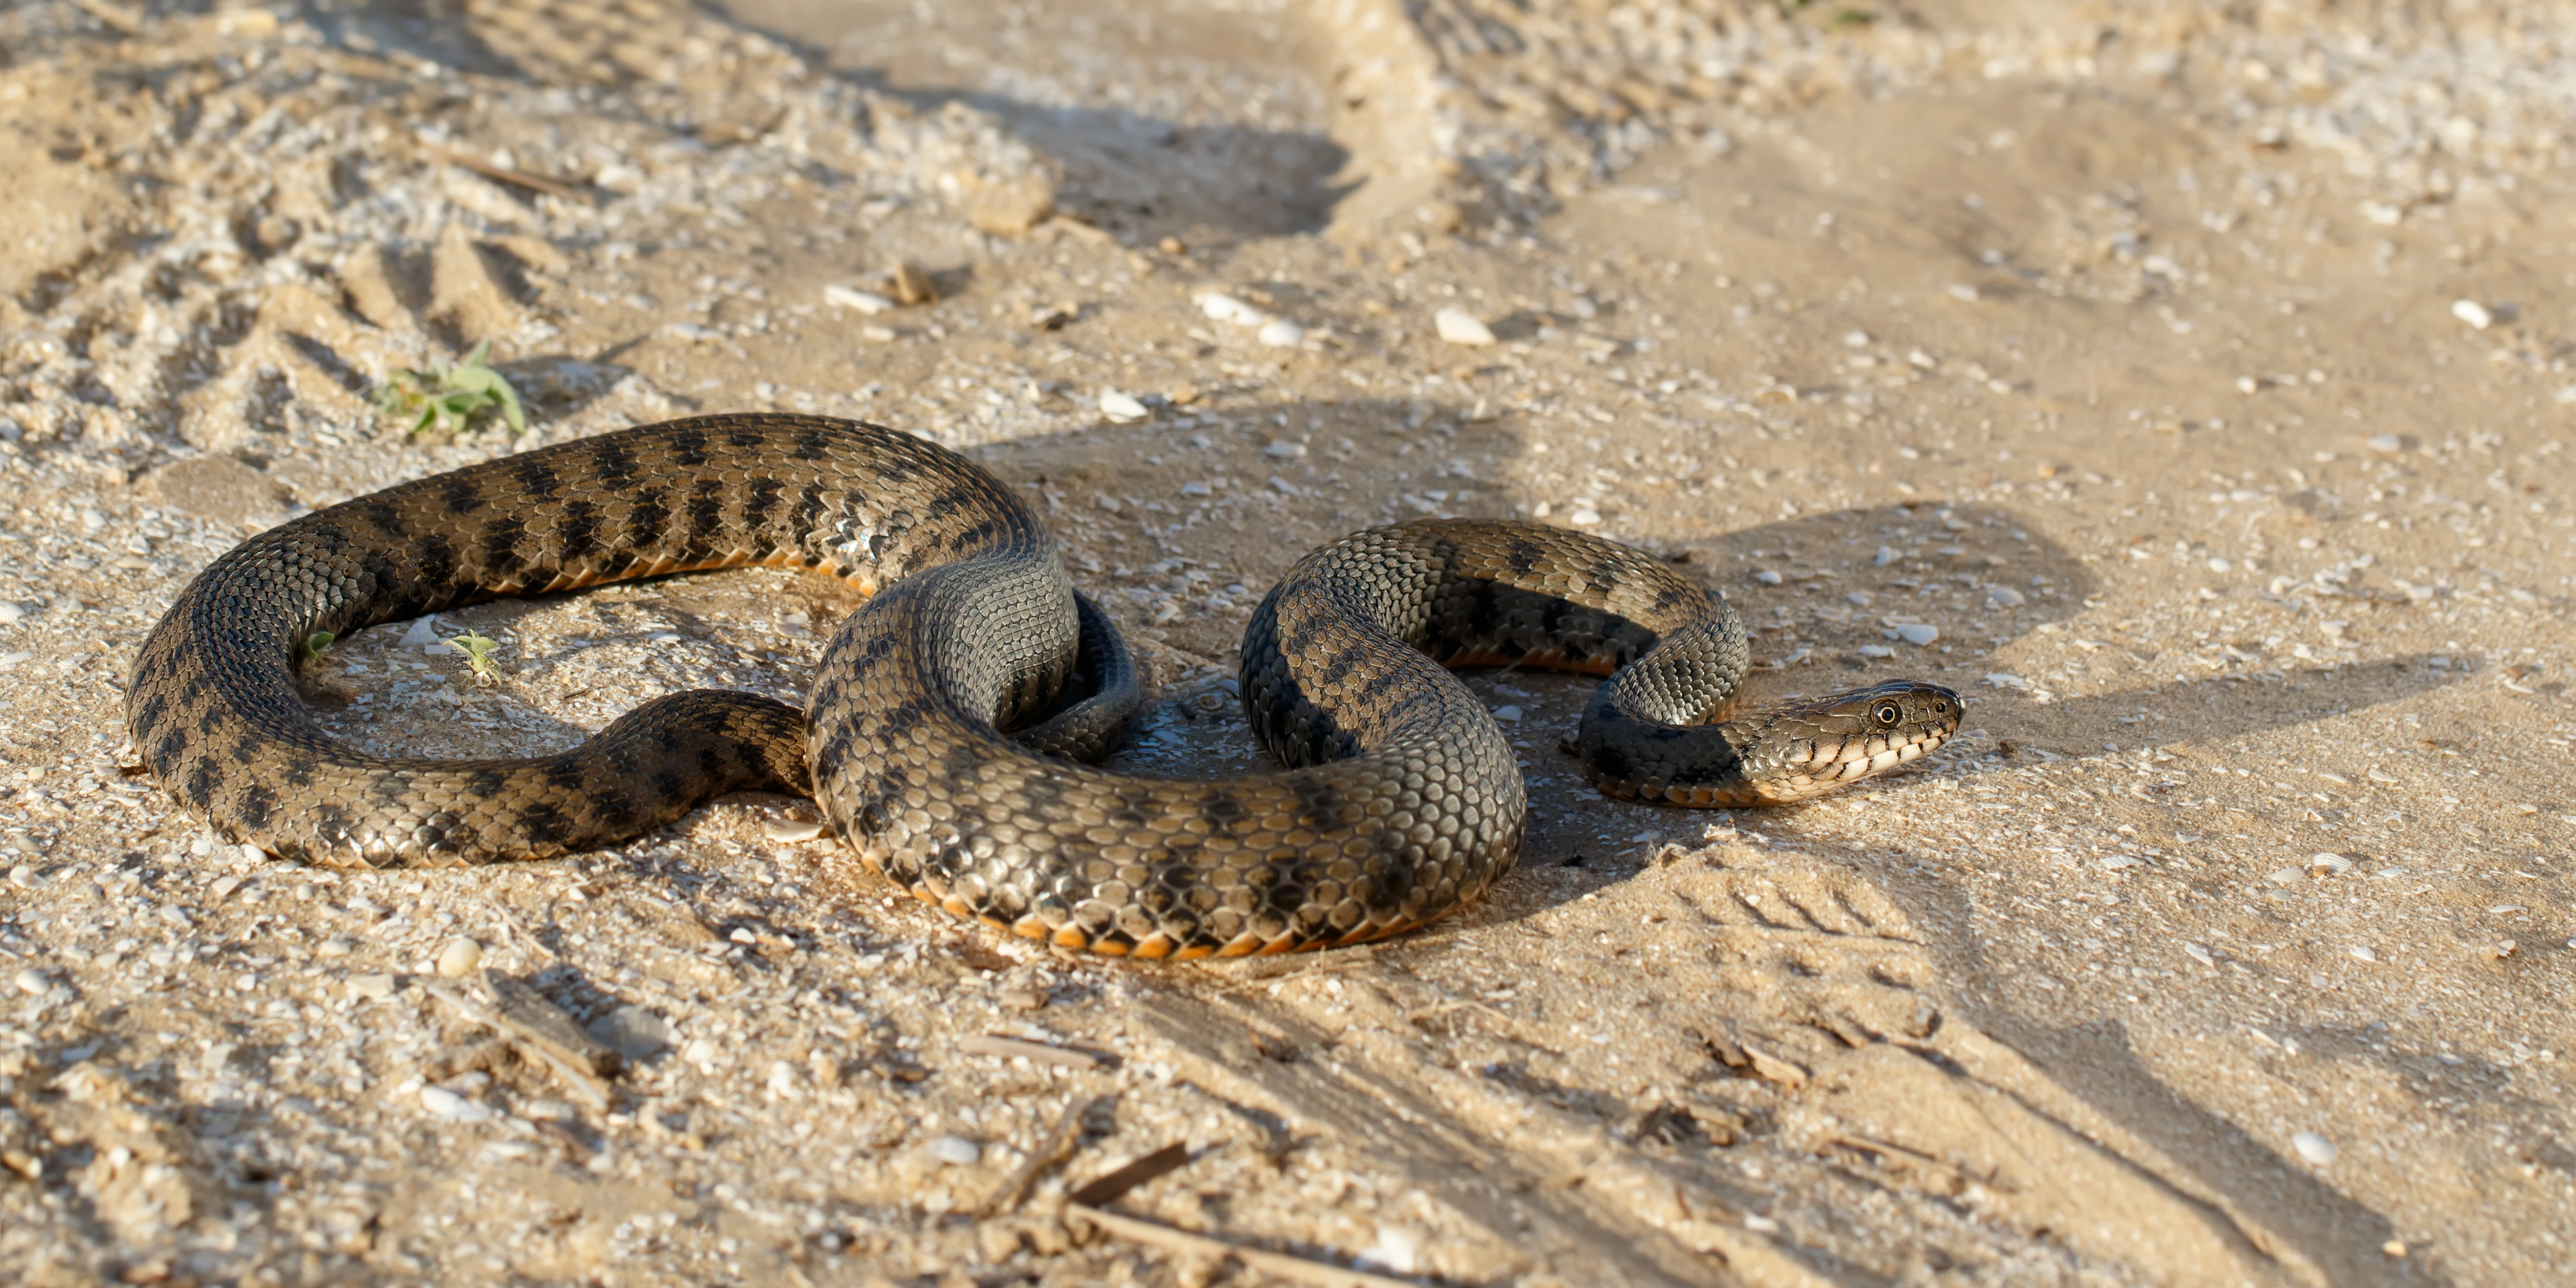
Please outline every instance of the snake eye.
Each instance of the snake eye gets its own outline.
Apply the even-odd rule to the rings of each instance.
[[[1893,728],[1902,721],[1902,709],[1896,702],[1884,702],[1872,709],[1872,717],[1879,725]]]

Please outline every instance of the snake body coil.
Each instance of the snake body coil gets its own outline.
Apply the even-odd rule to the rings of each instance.
[[[1613,675],[1588,707],[1575,747],[1605,791],[1628,799],[1708,806],[1792,801],[1932,750],[1958,728],[1960,703],[1947,689],[1901,681],[1709,726],[1727,711],[1748,664],[1733,608],[1639,551],[1565,530],[1495,521],[1421,521],[1361,532],[1304,558],[1255,612],[1243,645],[1243,698],[1254,730],[1288,770],[1209,782],[1134,777],[1075,763],[1107,750],[1138,702],[1134,673],[1114,628],[1071,588],[1052,537],[1014,491],[957,454],[890,429],[810,417],[720,415],[627,430],[471,466],[335,505],[261,534],[216,560],[181,595],[143,647],[129,692],[129,724],[141,753],[175,800],[224,835],[288,858],[341,866],[461,865],[595,848],[644,832],[729,789],[811,791],[869,866],[956,913],[1069,947],[1150,956],[1269,952],[1360,942],[1418,926],[1481,894],[1515,858],[1526,804],[1511,744],[1449,666],[1519,664]],[[292,667],[302,641],[501,596],[541,594],[627,578],[748,564],[817,569],[872,593],[826,648],[807,713],[755,695],[699,690],[649,701],[571,751],[525,759],[434,761],[367,755],[326,735],[296,692]]]

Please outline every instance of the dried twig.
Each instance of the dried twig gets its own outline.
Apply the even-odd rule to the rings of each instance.
[[[1102,1062],[1099,1058],[1083,1051],[997,1035],[970,1035],[958,1040],[957,1049],[966,1054],[997,1056],[1001,1058],[1025,1057],[1036,1063],[1081,1070],[1097,1069]]]
[[[1140,1186],[1185,1165],[1190,1159],[1187,1145],[1176,1142],[1137,1159],[1074,1190],[1067,1198],[1075,1205],[1096,1205],[1111,1202]]]
[[[1112,1234],[1144,1244],[1219,1258],[1232,1258],[1248,1268],[1294,1283],[1321,1288],[1421,1288],[1417,1281],[1398,1279],[1293,1255],[1266,1251],[1223,1239],[1182,1230],[1157,1222],[1080,1203],[1067,1203],[1066,1212],[1087,1221]]]
[[[1107,1097],[1080,1098],[1070,1104],[1047,1138],[974,1212],[978,1218],[987,1218],[1000,1215],[1016,1207],[1045,1170],[1070,1158],[1077,1148],[1083,1119]]]
[[[146,24],[143,15],[130,6],[109,0],[75,0],[78,7],[120,34],[129,36],[141,34]]]
[[[604,1077],[619,1067],[617,1054],[582,1031],[571,1018],[533,988],[498,971],[486,972],[485,983],[495,999],[489,1006],[445,986],[424,981],[423,988],[465,1018],[501,1033],[519,1053],[552,1069],[561,1080],[595,1108],[605,1109],[610,1103],[610,1088]]]
[[[590,204],[590,197],[580,189],[558,180],[512,168],[495,165],[458,150],[434,143],[424,143],[424,148],[438,159],[467,169],[491,179],[567,200]]]

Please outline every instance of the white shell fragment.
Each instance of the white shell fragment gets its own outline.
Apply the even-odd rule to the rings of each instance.
[[[1145,420],[1150,414],[1149,409],[1135,397],[1115,389],[1107,389],[1102,392],[1098,401],[1099,408],[1104,416],[1114,422],[1124,423]]]
[[[763,830],[766,839],[775,843],[793,844],[812,840],[824,834],[825,829],[823,823],[811,821],[779,820],[766,823]]]
[[[2494,314],[2488,307],[2474,300],[2460,299],[2453,302],[2450,308],[2452,316],[2476,329],[2483,331],[2492,326],[2495,320]]]
[[[2301,1158],[2316,1166],[2328,1166],[2336,1161],[2339,1151],[2333,1142],[2321,1134],[2303,1131],[2294,1134],[2291,1139],[2292,1145]]]
[[[869,315],[883,314],[897,307],[893,300],[874,293],[836,284],[827,284],[822,291],[823,300],[828,306],[851,309]]]
[[[934,1159],[953,1166],[971,1166],[981,1159],[981,1148],[976,1142],[955,1136],[939,1136],[931,1139],[924,1146],[925,1152]]]
[[[1489,346],[1496,343],[1496,337],[1486,323],[1461,308],[1450,306],[1440,309],[1435,315],[1434,323],[1438,334],[1444,342],[1465,346]]]
[[[1924,623],[1899,623],[1892,628],[1893,636],[1915,646],[1927,646],[1939,638],[1940,633],[1937,627]]]
[[[1301,325],[1286,319],[1274,319],[1261,327],[1256,337],[1264,345],[1274,347],[1294,347],[1305,339],[1306,331]]]
[[[470,975],[480,968],[483,954],[481,945],[470,937],[455,937],[444,944],[436,959],[437,973],[449,977],[462,977]]]
[[[1207,292],[1196,297],[1196,302],[1204,315],[1213,320],[1249,327],[1261,326],[1269,320],[1266,314],[1248,303],[1221,292]]]
[[[467,1097],[447,1088],[436,1086],[426,1086],[420,1089],[419,1095],[424,1109],[434,1116],[443,1120],[459,1122],[486,1122],[496,1117],[495,1111],[481,1101]]]

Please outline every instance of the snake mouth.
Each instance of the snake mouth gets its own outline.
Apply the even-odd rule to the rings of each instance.
[[[1742,714],[1722,726],[1738,757],[1720,777],[1696,781],[1687,773],[1661,779],[1604,777],[1597,785],[1613,797],[1697,808],[1737,808],[1791,804],[1816,797],[1928,755],[1954,737],[1962,724],[1965,702],[1954,690],[1927,682],[1902,680],[1770,706]]]
[[[1769,710],[1750,722],[1754,728],[1742,749],[1748,768],[1749,787],[1765,803],[1784,803],[1805,799],[1902,765],[1935,751],[1958,733],[1966,704],[1954,690],[1928,682],[1900,680],[1805,700]]]

